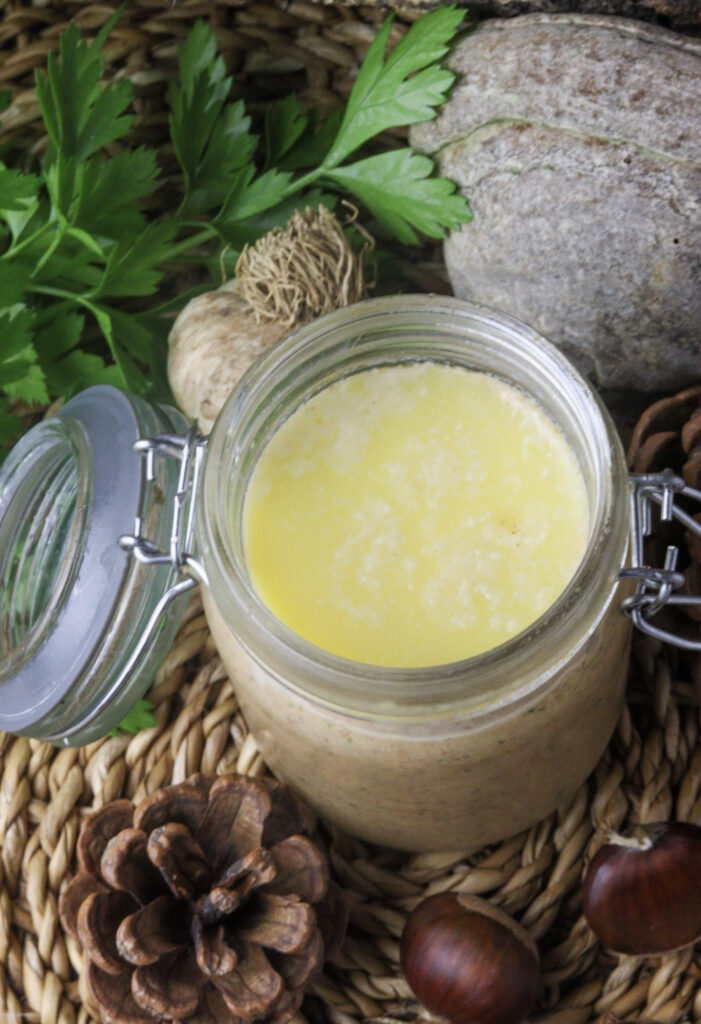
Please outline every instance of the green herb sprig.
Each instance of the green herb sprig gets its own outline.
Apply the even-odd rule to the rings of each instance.
[[[124,732],[134,734],[141,732],[143,730],[155,727],[158,723],[153,712],[153,703],[147,699],[140,699],[137,703],[127,714],[117,727],[108,734],[114,737],[119,735]]]
[[[304,111],[294,95],[267,106],[261,139],[253,133],[243,102],[230,102],[231,84],[212,31],[203,21],[195,24],[178,54],[179,75],[169,83],[170,136],[181,171],[180,198],[174,211],[155,219],[144,213],[145,202],[160,185],[156,151],[143,146],[131,148],[123,141],[133,125],[131,85],[126,81],[104,85],[102,48],[119,14],[88,44],[73,23],[60,38],[58,57],[50,54],[45,74],[37,74],[37,96],[50,145],[36,174],[0,164],[0,446],[15,437],[21,425],[10,409],[13,400],[43,404],[96,383],[110,383],[157,400],[169,397],[165,368],[166,313],[184,304],[194,291],[154,307],[144,301],[157,293],[165,275],[178,266],[217,263],[225,252],[229,269],[241,249],[304,205],[333,204],[346,193],[361,203],[384,229],[405,244],[418,242],[420,233],[436,238],[470,220],[469,206],[452,183],[435,175],[433,161],[404,148],[349,160],[372,137],[391,128],[431,119],[445,98],[454,76],[439,65],[464,16],[455,7],[444,7],[417,20],[387,58],[391,18],[385,22],[367,53],[344,112],[322,119],[317,111]],[[0,94],[0,111],[10,103],[8,93]]]

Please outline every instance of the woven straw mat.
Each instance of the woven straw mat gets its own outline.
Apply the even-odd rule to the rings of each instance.
[[[205,18],[215,30],[219,49],[234,80],[234,87],[244,98],[253,111],[257,102],[296,91],[302,103],[328,110],[343,106],[351,89],[359,66],[389,9],[376,7],[330,7],[303,0],[265,4],[238,2],[213,3],[200,0],[130,0],[104,46],[108,78],[129,80],[134,89],[139,120],[133,141],[161,142],[168,135],[164,85],[177,66],[177,50],[196,18]],[[13,89],[13,103],[1,120],[4,138],[19,138],[28,148],[41,143],[42,129],[34,84],[34,71],[45,67],[48,54],[57,49],[59,36],[72,19],[87,37],[99,29],[118,6],[113,2],[95,3],[0,0],[0,88]],[[390,33],[389,46],[395,46],[421,12],[398,10]]]
[[[351,926],[339,960],[314,982],[295,1024],[413,1021],[422,1014],[398,968],[398,942],[407,913],[423,896],[446,889],[480,894],[509,911],[534,935],[542,955],[542,986],[536,1018],[552,1024],[701,1021],[701,953],[691,949],[657,958],[614,957],[600,947],[580,914],[583,866],[601,841],[602,830],[670,818],[701,822],[701,763],[700,732],[701,658],[683,656],[652,641],[638,639],[634,648],[628,703],[606,755],[572,802],[529,830],[479,853],[401,854],[370,847],[334,831],[328,832],[333,869],[351,904]],[[150,691],[158,726],[133,736],[123,734],[78,750],[0,734],[0,1024],[98,1024],[81,980],[82,952],[61,930],[56,899],[70,874],[80,821],[93,809],[122,794],[138,799],[197,771],[262,773],[266,770],[238,706],[235,691],[218,658],[197,598],[193,600],[176,642]],[[383,14],[376,8],[319,6],[299,0],[271,5],[136,0],[128,3],[107,45],[107,74],[114,78],[128,76],[135,88],[140,119],[133,135],[161,145],[167,136],[163,84],[175,65],[177,45],[197,17],[207,17],[216,27],[221,52],[249,106],[295,89],[305,102],[329,108],[341,105]],[[72,16],[87,34],[101,26],[115,4],[0,2],[0,86],[13,89],[13,102],[2,118],[3,135],[19,141],[30,155],[44,146],[33,77]],[[417,14],[399,11],[392,32],[392,42],[399,40]],[[435,289],[430,267],[420,267],[414,286]],[[162,145],[161,162],[168,167],[168,146]],[[380,144],[397,144],[401,131]]]
[[[478,853],[449,852],[412,855],[372,848],[332,830],[329,834],[332,869],[349,898],[351,926],[339,960],[315,981],[295,1024],[414,1021],[421,1012],[399,970],[398,943],[406,915],[423,895],[449,890],[479,894],[513,913],[538,941],[542,958],[542,987],[537,1019],[553,1024],[613,1023],[619,1020],[673,1022],[701,1020],[701,952],[690,949],[656,958],[614,957],[601,948],[581,916],[580,894],[584,864],[601,841],[601,829],[672,818],[701,823],[701,762],[699,700],[701,693],[701,658],[689,661],[650,640],[637,640],[631,670],[629,700],[607,752],[572,802],[525,832]],[[4,1024],[91,1024],[90,1003],[81,981],[82,951],[75,941],[61,933],[56,900],[71,870],[79,824],[89,811],[122,794],[139,799],[164,785],[182,781],[195,771],[263,773],[265,767],[238,707],[235,690],[217,655],[197,598],[150,693],[159,725],[134,736],[123,734],[80,749],[57,749],[46,743],[0,734],[0,1021]]]

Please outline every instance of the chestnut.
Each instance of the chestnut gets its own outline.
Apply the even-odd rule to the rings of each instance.
[[[400,960],[407,982],[416,996],[430,1012],[443,1016],[455,1024],[519,1024],[529,1013],[535,1002],[538,986],[538,952],[535,943],[524,929],[507,914],[481,898],[461,893],[442,893],[424,899],[410,914],[403,931],[400,944]]]
[[[628,837],[613,834],[593,857],[586,874],[583,892],[583,908],[585,916],[595,934],[605,946],[617,952],[635,955],[649,955],[667,952],[690,945],[701,938],[701,827],[683,822],[662,822],[638,827],[634,836]]]

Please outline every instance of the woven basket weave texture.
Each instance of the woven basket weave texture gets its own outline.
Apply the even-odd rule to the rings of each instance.
[[[176,67],[177,48],[196,19],[205,17],[216,30],[219,48],[229,72],[235,74],[235,87],[253,110],[256,102],[296,91],[302,102],[328,110],[342,106],[352,86],[357,69],[388,10],[377,7],[352,8],[322,6],[302,0],[275,3],[230,4],[184,0],[175,4],[162,0],[131,0],[105,46],[107,77],[128,78],[134,88],[139,119],[134,140],[160,141],[166,137],[167,115],[163,85]],[[2,118],[3,136],[21,140],[28,148],[41,143],[43,135],[34,85],[34,71],[45,67],[48,53],[56,50],[59,37],[72,18],[87,36],[101,27],[118,4],[59,2],[3,3],[0,30],[0,87],[13,89],[13,102]],[[390,45],[396,44],[419,13],[399,10],[390,35]]]
[[[539,943],[542,960],[542,985],[537,1020],[551,1024],[614,1024],[619,1020],[673,1023],[701,1020],[701,951],[689,949],[655,958],[614,957],[599,945],[580,913],[583,867],[601,842],[602,830],[671,818],[701,823],[701,760],[700,731],[701,661],[683,659],[652,641],[638,641],[632,668],[628,703],[606,755],[572,801],[530,829],[484,851],[409,855],[370,847],[337,832],[329,832],[332,867],[350,902],[352,924],[339,961],[315,980],[295,1024],[353,1024],[419,1020],[420,1010],[399,970],[398,943],[405,917],[422,896],[441,891],[463,891],[483,896],[515,915]],[[0,734],[0,1020],[4,1024],[99,1024],[83,985],[82,949],[61,930],[57,914],[58,895],[70,874],[80,821],[92,810],[122,794],[140,799],[163,785],[182,781],[196,771],[263,773],[265,767],[238,707],[234,689],[217,656],[197,599],[148,697],[154,702],[158,726],[138,734],[108,738],[85,748],[58,750],[45,743]]]
[[[398,941],[406,915],[423,895],[452,889],[482,895],[514,914],[538,941],[542,958],[542,984],[537,1019],[553,1024],[701,1021],[701,951],[687,950],[656,958],[615,957],[600,947],[581,915],[581,883],[585,863],[601,842],[602,830],[673,817],[701,824],[701,658],[681,656],[651,640],[635,643],[628,702],[606,755],[572,802],[527,831],[477,853],[407,855],[369,847],[337,832],[329,832],[333,870],[351,902],[351,927],[339,961],[315,981],[296,1024],[414,1021],[421,1012],[398,968]],[[80,822],[91,810],[122,794],[139,798],[197,771],[262,773],[265,767],[236,702],[235,681],[227,679],[196,598],[150,693],[159,725],[134,736],[120,735],[78,750],[58,750],[44,743],[0,734],[0,1024],[98,1024],[82,981],[82,950],[62,933],[57,914],[57,897],[74,867],[74,849]],[[274,5],[137,0],[128,4],[107,46],[108,75],[131,78],[141,116],[135,135],[162,144],[162,165],[169,168],[163,83],[174,67],[177,45],[197,17],[206,17],[216,26],[221,51],[249,106],[296,89],[305,101],[328,109],[341,105],[383,15],[377,7],[328,7],[297,0]],[[44,145],[32,78],[72,16],[87,33],[101,26],[115,4],[43,2],[3,4],[0,28],[0,86],[13,89],[13,101],[3,117],[4,134],[20,142],[30,156]],[[392,41],[399,39],[417,14],[400,11],[393,26]],[[402,132],[382,142],[395,145]],[[429,290],[432,280],[413,280]]]

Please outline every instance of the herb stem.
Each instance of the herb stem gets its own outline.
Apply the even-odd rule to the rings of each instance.
[[[198,233],[187,238],[173,245],[164,252],[160,261],[162,264],[169,263],[178,257],[189,252],[216,237],[218,233],[214,227],[206,227]]]
[[[282,198],[286,198],[313,183],[322,175],[325,168],[321,167],[311,170],[300,178],[293,180],[282,193]]]
[[[45,224],[22,241],[15,244],[13,243],[10,247],[0,258],[5,259],[9,259],[13,258],[49,231],[54,231],[56,224]]]
[[[46,295],[61,298],[70,302],[79,304],[86,305],[86,300],[82,295],[52,286],[47,285],[29,284],[26,290],[35,294]]]

